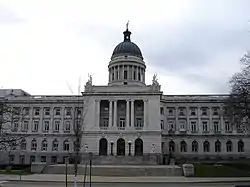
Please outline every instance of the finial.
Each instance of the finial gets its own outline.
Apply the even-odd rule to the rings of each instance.
[[[129,20],[128,21],[126,25],[126,30],[128,30]]]

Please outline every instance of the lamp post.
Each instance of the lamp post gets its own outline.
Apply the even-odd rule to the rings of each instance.
[[[83,187],[85,187],[86,180],[87,168],[87,159],[85,159],[85,164],[84,177]],[[88,146],[86,143],[84,146],[85,151],[85,155],[86,154],[88,150]]]

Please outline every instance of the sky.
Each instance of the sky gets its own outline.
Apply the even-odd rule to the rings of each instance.
[[[35,0],[0,0],[0,88],[8,89],[9,88],[22,89],[33,95],[66,95],[77,94],[79,85],[82,92],[88,78],[88,74],[92,75],[94,85],[108,85],[108,64],[115,46],[123,40],[123,32],[129,19],[129,28],[132,33],[131,40],[140,47],[147,67],[146,72],[146,83],[151,84],[153,75],[157,74],[158,80],[161,85],[164,94],[224,94],[229,92],[228,79],[240,69],[239,59],[250,49],[250,0],[244,0],[146,0],[128,0],[124,1],[118,0]]]

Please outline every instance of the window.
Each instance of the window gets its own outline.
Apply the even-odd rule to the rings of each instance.
[[[185,116],[184,112],[184,108],[179,108],[179,116]]]
[[[19,131],[18,130],[18,121],[16,120],[14,120],[13,125],[12,131],[15,132]]]
[[[136,118],[135,124],[135,128],[142,128],[143,126],[143,122],[142,118]]]
[[[244,152],[244,142],[241,140],[239,140],[238,143],[238,152]]]
[[[138,74],[138,80],[141,81],[141,75],[139,71]]]
[[[71,108],[66,108],[66,116],[71,116]]]
[[[202,123],[203,127],[203,132],[208,132],[209,131],[208,128],[208,122],[207,121],[203,121]]]
[[[168,109],[168,114],[169,116],[173,116],[174,114],[173,109]]]
[[[124,79],[127,80],[127,70],[124,70]]]
[[[169,152],[175,152],[175,144],[173,140],[172,139],[169,143]]]
[[[230,123],[227,121],[225,123],[225,131],[227,132],[231,132],[232,130]]]
[[[221,143],[218,139],[215,143],[215,152],[221,152]]]
[[[185,141],[181,141],[181,146],[180,144],[181,152],[187,152],[187,145]]]
[[[164,108],[162,107],[160,107],[160,114],[163,115],[164,113]]]
[[[193,132],[197,132],[197,125],[195,121],[192,121],[191,124],[191,131]]]
[[[125,128],[125,118],[120,118],[118,125],[119,128]]]
[[[61,115],[61,109],[59,108],[55,108],[55,115],[57,116]]]
[[[203,151],[205,152],[209,152],[210,150],[210,143],[207,141],[206,140],[203,144]]]
[[[136,80],[136,72],[134,70],[134,80]]]
[[[22,131],[24,132],[28,131],[28,126],[29,122],[28,121],[24,121],[22,125]]]
[[[112,80],[114,80],[114,73],[112,73]]]
[[[66,120],[65,125],[64,131],[69,132],[70,130],[70,125],[71,127],[70,122],[71,121],[67,121]]]
[[[180,129],[186,129],[185,126],[186,126],[186,122],[184,121],[179,121],[179,125]]]
[[[102,118],[102,120],[100,126],[103,127],[108,127],[109,123],[109,119],[107,118]]]
[[[25,107],[24,109],[23,107],[23,111],[24,115],[29,115],[29,108]]]
[[[77,115],[81,115],[82,113],[82,108],[76,108],[76,113]]]
[[[49,121],[44,121],[43,131],[48,132],[49,130]]]
[[[15,155],[10,155],[9,158],[10,163],[14,163],[15,157]]]
[[[37,148],[37,143],[35,139],[34,138],[31,142],[31,150],[36,150]]]
[[[214,116],[218,116],[219,113],[217,112],[219,112],[219,108],[213,108],[213,114]]]
[[[46,162],[46,156],[41,156],[41,162]]]
[[[207,112],[208,108],[201,108],[202,114],[202,116],[207,116]]]
[[[63,150],[65,151],[69,151],[69,141],[67,140],[65,140],[63,144]]]
[[[174,122],[172,121],[170,121],[168,122],[169,130],[174,130],[175,129],[174,126]]]
[[[46,140],[44,140],[43,139],[42,144],[41,148],[42,146],[42,151],[47,151],[47,149],[48,145]]]
[[[55,121],[54,124],[54,131],[58,132],[60,128],[60,121]]]
[[[36,116],[40,115],[40,109],[38,108],[34,108],[34,115],[38,115]]]
[[[21,149],[22,150],[26,150],[26,144],[27,144],[25,139],[24,138],[21,142],[21,147],[20,145]]]
[[[215,121],[213,122],[214,126],[214,132],[219,132],[220,131],[219,126],[219,122],[217,121]]]
[[[31,163],[35,163],[36,161],[35,157],[36,159],[36,157],[32,155],[31,157],[30,155],[30,161]]]
[[[39,125],[39,121],[34,121],[33,124],[32,130],[33,132],[37,132],[38,130]]]
[[[227,152],[232,152],[232,148],[233,146],[231,141],[229,140],[228,142],[227,140],[226,147]]]
[[[196,108],[192,107],[191,109],[190,107],[190,114],[191,116],[195,116],[196,114]]]
[[[44,110],[44,114],[45,116],[49,116],[50,114],[50,108],[45,108]]]
[[[198,152],[198,142],[197,141],[193,141],[192,144],[192,152]]]
[[[52,151],[58,151],[58,141],[55,139],[52,144]]]
[[[164,120],[161,120],[161,125],[160,123],[161,126],[161,130],[164,130]]]

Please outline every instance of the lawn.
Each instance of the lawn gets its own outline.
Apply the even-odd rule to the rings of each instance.
[[[229,165],[231,164],[223,165],[219,165],[199,164],[195,164],[195,176],[198,177],[250,177],[250,169],[238,167],[237,165]]]
[[[30,172],[26,170],[0,170],[0,174],[4,174],[15,175],[25,175],[30,174]]]

